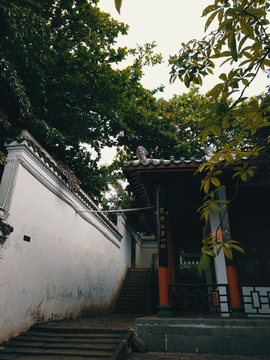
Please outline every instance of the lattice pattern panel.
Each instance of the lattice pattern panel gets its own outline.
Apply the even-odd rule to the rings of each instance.
[[[259,315],[269,315],[270,317],[270,285],[269,287],[259,286],[258,287],[252,286],[248,286],[246,287],[242,287],[242,294],[245,311],[248,314]]]

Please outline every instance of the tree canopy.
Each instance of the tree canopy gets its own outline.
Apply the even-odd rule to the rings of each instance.
[[[77,0],[17,0],[13,1],[3,0],[0,5],[0,75],[1,79],[0,90],[1,162],[5,161],[3,143],[6,138],[18,135],[23,128],[27,128],[43,146],[54,156],[57,161],[65,163],[76,175],[81,180],[84,190],[96,199],[100,199],[103,185],[100,181],[98,163],[101,148],[106,145],[111,146],[117,143],[120,133],[131,134],[135,132],[133,124],[139,111],[140,104],[151,101],[153,93],[143,88],[140,82],[143,72],[143,66],[161,63],[161,55],[153,53],[154,44],[147,44],[134,49],[116,48],[115,44],[118,34],[127,34],[128,26],[113,19],[97,7],[97,1]],[[117,64],[124,60],[128,54],[134,57],[133,63],[122,70],[117,70]],[[98,152],[98,159],[94,158],[82,145],[84,142]]]
[[[203,78],[214,73],[217,58],[224,60],[222,64],[230,64],[226,71],[219,76],[219,82],[209,91],[210,102],[207,106],[207,112],[200,125],[200,138],[202,146],[210,137],[216,146],[216,150],[210,161],[199,168],[201,172],[205,171],[205,177],[201,188],[206,194],[205,202],[200,209],[202,217],[208,219],[210,209],[220,213],[219,203],[216,199],[215,193],[223,187],[218,178],[222,174],[224,165],[223,158],[227,160],[225,166],[232,165],[244,156],[248,158],[243,165],[234,167],[235,172],[232,178],[245,181],[254,176],[254,171],[267,150],[269,140],[265,129],[270,125],[269,120],[270,101],[269,94],[255,97],[249,100],[244,96],[247,88],[252,86],[252,82],[260,71],[268,70],[270,65],[270,39],[268,14],[270,7],[269,1],[263,0],[215,0],[214,3],[205,8],[202,15],[206,17],[205,30],[206,32],[214,23],[217,27],[201,40],[192,40],[183,44],[178,54],[170,58],[171,71],[170,81],[174,81],[178,78],[188,87],[192,84],[202,85]],[[209,256],[215,256],[223,247],[227,257],[232,257],[232,248],[242,249],[234,243],[227,244],[216,237],[210,236],[203,240],[203,254],[199,269],[208,269]],[[220,141],[230,125],[241,117],[239,133],[227,138],[226,144]],[[233,95],[235,100],[230,101]]]

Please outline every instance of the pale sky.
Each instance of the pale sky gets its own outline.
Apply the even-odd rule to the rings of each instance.
[[[192,39],[200,39],[205,36],[204,27],[207,17],[201,17],[203,10],[209,5],[214,3],[214,0],[127,0],[123,0],[120,16],[114,7],[114,0],[100,0],[98,5],[101,10],[111,14],[113,18],[130,26],[129,32],[127,36],[121,36],[118,42],[118,46],[125,46],[133,48],[138,44],[141,45],[155,41],[157,45],[156,52],[162,54],[165,62],[163,64],[145,68],[145,75],[141,83],[150,90],[157,87],[162,84],[165,85],[165,91],[156,97],[162,97],[167,100],[171,98],[174,94],[181,94],[189,91],[180,80],[176,80],[174,84],[169,84],[169,70],[168,63],[169,55],[175,55],[181,47],[181,42],[187,42]],[[256,95],[264,91],[269,82],[265,74],[261,74],[252,84],[252,88],[248,91],[247,96]],[[218,76],[208,75],[203,81],[203,86],[199,88],[202,95],[212,88],[217,82]],[[219,66],[216,71],[220,74],[226,70],[225,66],[220,69]]]
[[[157,45],[156,50],[157,53],[162,53],[164,60],[163,64],[144,68],[145,75],[142,80],[143,87],[151,90],[161,85],[165,85],[165,91],[156,95],[157,98],[162,97],[167,100],[173,97],[174,94],[181,94],[189,91],[181,81],[177,79],[174,84],[169,84],[169,70],[168,63],[169,55],[175,55],[181,47],[181,42],[187,42],[192,39],[202,39],[206,34],[204,28],[206,17],[201,18],[202,10],[215,1],[211,0],[123,0],[120,16],[114,7],[114,0],[100,0],[98,5],[101,10],[105,12],[110,13],[113,18],[130,26],[129,32],[127,36],[121,36],[118,41],[117,46],[126,46],[132,48],[136,47],[137,44],[141,45],[155,41]],[[249,96],[256,95],[264,91],[269,82],[265,74],[262,74],[253,81],[252,86],[244,95]],[[203,79],[203,85],[199,91],[203,94],[212,88],[218,81],[218,75],[210,75]],[[111,150],[103,152],[103,158],[106,159],[106,164],[110,163],[114,155],[111,148]],[[219,74],[226,71],[226,67],[218,68],[215,71]]]

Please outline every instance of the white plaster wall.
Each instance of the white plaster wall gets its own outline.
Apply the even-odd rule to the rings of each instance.
[[[138,238],[136,249],[136,255],[137,261],[136,263],[138,267],[143,268],[150,268],[151,264],[152,257],[154,253],[157,253],[157,244],[155,243],[145,243],[141,241]]]
[[[130,260],[129,261],[129,267],[131,267],[131,239],[132,235],[135,239],[137,238],[137,234],[136,229],[131,225],[133,224],[128,223],[127,220],[126,216],[123,214],[119,214],[117,218],[117,227],[125,239],[129,239],[129,242],[126,242],[127,245],[125,249],[125,257]],[[136,253],[135,257],[136,265],[137,267],[137,249],[138,245],[136,241]]]
[[[9,147],[8,161],[0,188],[0,200],[1,216],[4,221],[14,227],[14,232],[8,235],[0,251],[0,343],[5,340],[26,330],[34,323],[44,321],[76,317],[80,315],[96,315],[110,312],[112,308],[130,262],[130,238],[123,229],[123,238],[112,224],[108,224],[94,213],[79,211],[89,209],[82,199],[72,193],[64,183],[25,142],[18,144],[14,142]],[[24,235],[31,237],[30,242],[23,241]]]

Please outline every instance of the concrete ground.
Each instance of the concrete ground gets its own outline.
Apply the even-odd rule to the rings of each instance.
[[[52,327],[62,326],[69,327],[79,327],[112,328],[135,329],[134,319],[143,316],[142,314],[111,314],[107,315],[73,320],[67,320],[56,322],[51,322],[46,325]],[[164,352],[153,352],[148,351],[144,353],[134,352],[127,356],[126,360],[177,360],[175,359],[182,360],[270,360],[270,356],[250,356],[223,354],[196,354],[186,353]],[[59,356],[55,357],[31,357],[31,359],[47,360],[64,360],[68,358]],[[15,360],[28,360],[23,356],[18,356]],[[77,356],[75,360],[79,360]],[[86,358],[79,358],[82,359],[86,360]]]

